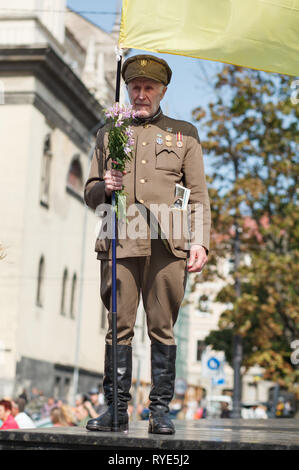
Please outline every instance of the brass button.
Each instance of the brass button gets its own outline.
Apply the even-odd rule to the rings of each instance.
[[[144,202],[144,200],[142,199],[140,199],[140,203],[143,204]]]
[[[148,144],[148,142],[142,142],[142,146],[147,146]]]
[[[146,164],[147,162],[147,160],[142,160],[141,162],[142,164]]]
[[[146,181],[143,177],[141,180],[140,178],[140,183],[145,183]]]

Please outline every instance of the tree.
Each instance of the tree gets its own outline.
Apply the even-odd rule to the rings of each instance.
[[[208,156],[212,171],[209,178],[213,225],[210,262],[197,281],[204,281],[219,278],[226,282],[215,299],[228,305],[220,317],[219,332],[212,332],[207,341],[216,349],[223,349],[223,342],[239,334],[243,339],[243,365],[247,367],[257,363],[265,369],[265,378],[276,381],[289,388],[298,380],[298,371],[291,361],[291,342],[298,337],[299,303],[299,216],[298,212],[299,142],[298,124],[299,108],[290,101],[292,77],[252,70],[226,64],[216,78],[215,89],[216,99],[205,109],[198,107],[193,111],[193,118],[200,123],[200,134],[207,132],[202,142],[203,150]],[[219,259],[233,261],[229,279],[221,272]]]

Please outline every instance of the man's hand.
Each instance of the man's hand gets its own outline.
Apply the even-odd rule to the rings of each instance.
[[[206,251],[206,249],[201,245],[192,245],[190,249],[190,255],[187,267],[188,268],[188,272],[200,272],[203,268],[207,261],[208,257]]]
[[[122,172],[117,170],[108,170],[105,174],[104,178],[105,184],[105,192],[108,197],[110,197],[112,193],[112,191],[121,190],[123,185],[123,175],[126,174],[126,171]]]

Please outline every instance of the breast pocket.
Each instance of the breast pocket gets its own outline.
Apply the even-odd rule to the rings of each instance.
[[[180,173],[182,165],[182,154],[180,150],[174,147],[169,147],[157,144],[155,148],[156,158],[156,163],[155,167],[159,170],[166,170],[171,172]]]

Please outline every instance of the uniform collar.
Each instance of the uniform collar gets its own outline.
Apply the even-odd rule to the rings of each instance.
[[[163,115],[163,113],[161,107],[159,107],[157,113],[153,116],[146,118],[140,118],[136,117],[133,121],[133,123],[137,125],[141,125],[153,123],[159,120]]]

